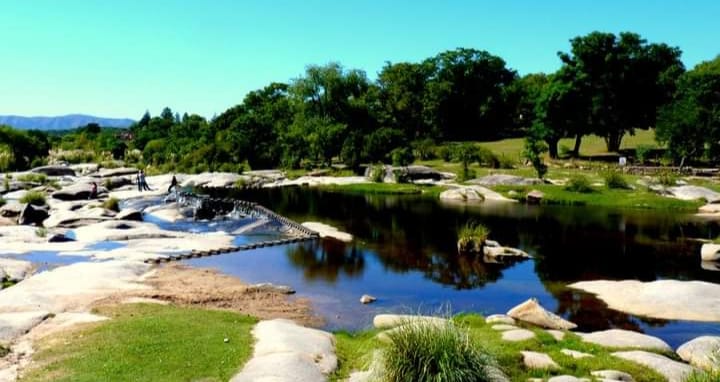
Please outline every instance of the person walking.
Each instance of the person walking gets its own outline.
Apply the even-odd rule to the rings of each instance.
[[[170,194],[173,189],[176,191],[177,191],[178,182],[175,175],[173,175],[172,178],[170,186],[169,185],[167,193]]]
[[[140,178],[143,190],[152,191],[152,190],[147,183],[145,175],[144,170],[141,170],[140,173]]]
[[[141,176],[141,171],[139,170],[136,175],[136,181],[139,193],[140,192],[144,191],[143,190]]]

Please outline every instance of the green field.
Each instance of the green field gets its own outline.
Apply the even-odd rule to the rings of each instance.
[[[30,368],[21,381],[156,381],[226,381],[235,374],[252,353],[252,338],[250,331],[256,320],[252,317],[225,311],[205,310],[153,304],[127,304],[119,306],[100,308],[97,313],[113,319],[41,341]]]

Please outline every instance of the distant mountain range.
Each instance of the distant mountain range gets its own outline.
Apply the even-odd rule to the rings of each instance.
[[[70,114],[70,115],[50,117],[29,117],[10,115],[0,115],[0,125],[8,125],[15,128],[20,129],[57,130],[64,130],[71,129],[87,125],[89,123],[96,123],[103,127],[112,127],[121,128],[128,127],[136,121],[129,119],[106,118],[80,114]]]

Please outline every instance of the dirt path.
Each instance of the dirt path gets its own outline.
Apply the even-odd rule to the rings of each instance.
[[[144,283],[151,287],[150,289],[123,292],[98,302],[98,304],[118,303],[133,298],[146,298],[163,301],[183,306],[190,306],[204,308],[231,310],[263,319],[283,318],[292,320],[301,325],[315,327],[321,326],[323,322],[321,318],[313,314],[309,300],[294,298],[275,291],[249,289],[247,284],[236,278],[219,272],[213,269],[197,268],[178,264],[168,264],[160,267],[150,276],[145,279]]]

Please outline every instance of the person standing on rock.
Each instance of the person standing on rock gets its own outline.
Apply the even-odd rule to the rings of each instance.
[[[140,170],[140,179],[142,187],[142,190],[152,191],[152,190],[149,186],[146,181],[144,170]]]
[[[143,191],[141,176],[141,172],[140,169],[137,173],[136,178],[136,182],[138,187],[138,191],[141,192]]]
[[[176,191],[177,191],[178,182],[175,175],[173,175],[172,178],[170,186],[169,185],[167,193],[170,194],[173,189]]]
[[[92,182],[90,196],[89,194],[89,199],[95,199],[97,198],[97,194],[98,186],[96,182]]]

